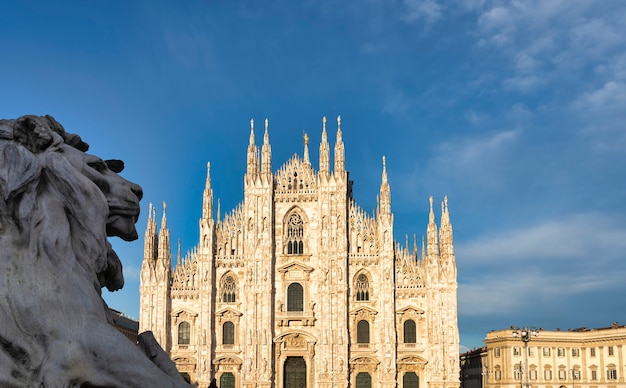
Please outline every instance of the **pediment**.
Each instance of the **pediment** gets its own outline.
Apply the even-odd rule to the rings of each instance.
[[[375,310],[366,306],[362,307],[354,310],[350,313],[355,321],[357,321],[363,319],[370,321],[373,321],[378,312]]]
[[[224,317],[238,317],[243,315],[242,313],[231,308],[225,308],[216,312],[216,316]]]
[[[276,270],[282,274],[283,279],[287,278],[291,280],[308,280],[310,273],[315,269],[307,265],[299,262],[292,262],[281,267]]]
[[[242,365],[243,361],[239,358],[234,356],[223,356],[225,357],[220,357],[214,360],[213,364],[216,365]]]
[[[407,314],[411,314],[421,315],[425,313],[425,311],[416,307],[412,305],[408,305],[396,311],[396,314],[400,315]]]
[[[194,312],[190,311],[186,309],[179,309],[171,313],[171,315],[174,317],[179,317],[194,318],[198,316],[198,314]]]
[[[350,360],[350,364],[373,364],[377,365],[381,362],[374,358],[365,356],[361,356],[359,357],[355,357]]]

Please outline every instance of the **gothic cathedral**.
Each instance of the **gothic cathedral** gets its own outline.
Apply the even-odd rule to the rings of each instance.
[[[319,156],[319,171],[315,171],[309,160],[308,139],[305,134],[303,156],[295,155],[273,173],[267,119],[261,149],[256,145],[252,120],[242,203],[221,218],[218,201],[217,218],[213,215],[214,202],[209,168],[204,192],[199,244],[181,260],[179,251],[174,269],[164,206],[160,229],[157,234],[156,213],[151,205],[145,237],[144,257],[141,272],[140,331],[151,330],[182,373],[203,388],[215,377],[220,388],[235,387],[316,387],[459,388],[459,340],[457,320],[457,280],[452,231],[446,197],[442,201],[439,229],[435,221],[432,196],[425,241],[411,249],[394,241],[390,191],[384,157],[379,197],[375,214],[366,214],[352,198],[352,185],[345,167],[341,122],[338,117],[332,172],[329,145],[324,117]]]

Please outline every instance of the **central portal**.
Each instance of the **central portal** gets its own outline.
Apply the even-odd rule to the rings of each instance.
[[[287,357],[284,366],[284,388],[307,388],[306,377],[307,373],[305,361],[303,357]]]

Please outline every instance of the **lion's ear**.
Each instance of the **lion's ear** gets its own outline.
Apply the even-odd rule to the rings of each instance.
[[[0,142],[0,194],[5,201],[23,191],[29,184],[40,176],[41,171],[41,167],[38,160],[34,155],[24,148],[10,142]]]

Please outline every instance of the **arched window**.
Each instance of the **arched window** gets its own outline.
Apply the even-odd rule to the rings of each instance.
[[[372,387],[372,383],[370,374],[366,372],[361,372],[357,374],[356,379],[356,388],[370,388]]]
[[[416,322],[410,319],[404,322],[404,343],[416,343]]]
[[[236,303],[236,284],[234,278],[229,275],[224,277],[221,283],[221,290],[222,302],[227,303]]]
[[[405,388],[419,388],[419,379],[415,372],[408,372],[404,374],[403,379],[403,383],[402,387]]]
[[[219,387],[224,388],[235,388],[235,376],[230,372],[224,372],[220,377],[220,382]]]
[[[355,286],[356,298],[357,301],[369,301],[369,280],[365,274],[360,274],[357,278]]]
[[[303,221],[299,214],[293,213],[289,218],[287,224],[287,254],[303,254]]]
[[[302,286],[298,283],[293,283],[288,286],[287,292],[287,311],[303,311],[303,307],[304,303],[303,298],[303,290]]]
[[[178,344],[181,345],[189,345],[190,343],[190,326],[188,322],[184,321],[179,324],[178,329]]]
[[[369,344],[370,340],[370,333],[369,322],[365,320],[360,320],[357,324],[357,343],[362,344]]]
[[[227,321],[223,324],[222,329],[222,343],[225,345],[230,345],[234,344],[234,326],[233,322],[229,321]]]

